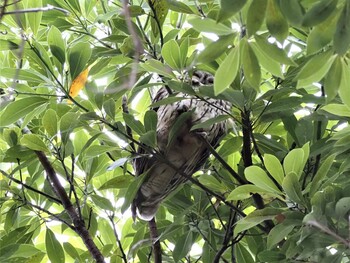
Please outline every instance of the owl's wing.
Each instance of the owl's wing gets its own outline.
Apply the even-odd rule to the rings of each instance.
[[[138,176],[142,174],[148,170],[155,162],[155,158],[153,158],[145,151],[143,147],[138,147],[137,153],[137,157],[133,160],[133,164],[135,175],[136,176]],[[159,89],[156,94],[152,101],[152,103],[158,102],[159,101],[169,96],[167,89],[163,87],[163,88]],[[139,198],[140,198],[140,194],[138,192],[137,194],[131,205],[131,210],[133,219],[135,220],[136,216],[137,203]],[[157,112],[157,111],[159,107],[155,107],[157,108],[151,108]]]
[[[152,160],[142,147],[138,147],[137,154],[138,157],[134,159],[133,165],[135,171],[135,175],[138,176],[145,172],[152,164]],[[159,101],[169,96],[169,94],[165,87],[159,89],[152,101],[152,103],[158,102]],[[157,112],[158,108],[159,107],[155,108],[151,108]]]

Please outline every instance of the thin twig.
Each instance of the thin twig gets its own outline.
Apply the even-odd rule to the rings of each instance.
[[[64,224],[74,231],[75,231],[75,227],[73,226],[69,223],[57,215],[39,206],[32,203],[27,200],[24,200],[25,204],[32,206],[32,207],[41,211],[45,213],[46,213],[54,218],[58,221]]]
[[[59,11],[63,13],[67,16],[69,15],[69,11],[66,10],[62,8],[53,6],[48,4],[46,7],[35,8],[31,8],[19,10],[9,11],[4,12],[3,15],[19,14],[24,13],[42,12],[51,11],[51,10],[55,10]]]
[[[223,222],[220,216],[220,215],[217,210],[214,204],[211,199],[211,198],[207,192],[206,195],[215,213],[221,224],[223,228],[224,229],[226,230],[225,224]],[[231,209],[230,211],[232,211]]]
[[[108,216],[109,219],[112,225],[114,234],[115,237],[120,250],[122,255],[121,256],[121,257],[125,263],[127,263],[128,262],[127,257],[125,253],[120,240],[114,223],[114,213],[110,216]]]
[[[236,213],[231,210],[230,212],[229,219],[228,219],[224,238],[222,244],[222,246],[219,251],[218,250],[214,258],[213,263],[217,263],[221,260],[220,259],[226,250],[230,247],[229,243],[232,237],[233,230],[232,229],[233,225],[235,221]]]
[[[104,46],[110,49],[113,49],[113,47],[108,44],[104,42],[100,39],[86,30],[86,31],[75,30],[70,28],[71,29],[66,29],[69,31],[77,33],[86,35],[94,39]]]
[[[18,184],[27,189],[32,191],[49,199],[56,202],[56,203],[61,204],[63,203],[58,199],[45,193],[30,186],[11,176],[4,171],[2,170],[0,170],[1,175],[2,174],[10,180]]]
[[[153,13],[153,18],[155,21],[157,25],[159,31],[160,39],[160,46],[163,47],[164,43],[164,39],[162,30],[162,26],[159,20],[157,12],[151,0],[148,0],[148,3]],[[158,0],[155,0],[154,3],[157,1]]]
[[[132,38],[133,43],[134,47],[134,61],[132,67],[131,73],[129,77],[129,79],[128,88],[132,88],[136,82],[137,72],[139,59],[141,54],[143,54],[144,51],[142,43],[137,33],[136,32],[131,20],[131,16],[127,0],[122,0],[123,6],[123,10],[126,23],[129,32]]]
[[[310,225],[315,227],[326,233],[345,245],[346,247],[350,248],[350,241],[349,241],[338,235],[326,226],[325,226],[321,224],[315,220],[310,220],[305,223],[308,225]]]
[[[241,185],[247,184],[248,183],[245,179],[241,178],[239,174],[235,172],[232,168],[216,151],[212,146],[204,137],[200,136],[197,137],[205,144],[205,145],[210,152],[222,165]]]
[[[0,23],[1,21],[1,20],[5,12],[5,8],[10,4],[7,4],[7,1],[9,0],[4,0],[3,4],[4,5],[0,6]]]

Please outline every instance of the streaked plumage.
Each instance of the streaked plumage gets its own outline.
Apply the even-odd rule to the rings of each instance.
[[[209,150],[205,146],[198,136],[203,136],[213,147],[217,147],[220,139],[226,133],[230,120],[217,123],[205,129],[197,130],[190,132],[192,126],[230,111],[231,104],[225,101],[208,98],[204,101],[186,94],[179,94],[175,95],[188,98],[171,104],[163,105],[156,109],[158,118],[157,131],[157,142],[158,150],[165,156],[167,160],[190,176],[194,173],[202,168],[210,154]],[[148,221],[152,219],[155,215],[161,202],[174,190],[181,184],[186,181],[185,177],[179,174],[172,168],[153,157],[141,157],[134,160],[134,168],[137,176],[147,171],[145,179],[140,187],[132,204],[133,217],[135,218],[136,212],[140,218]],[[170,145],[168,145],[169,132],[177,119],[182,113],[193,110],[192,115],[185,122]],[[197,71],[193,74],[192,81],[192,85],[197,86],[203,84],[213,84],[213,76],[199,71]],[[156,102],[168,96],[167,90],[163,87],[157,93],[153,101]],[[143,149],[139,149],[140,154],[144,153]]]

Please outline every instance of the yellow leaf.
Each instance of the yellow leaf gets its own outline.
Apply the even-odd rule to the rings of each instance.
[[[73,80],[71,85],[70,87],[69,94],[72,98],[76,97],[83,88],[84,87],[87,80],[88,75],[90,68],[89,66],[88,68],[83,71]]]

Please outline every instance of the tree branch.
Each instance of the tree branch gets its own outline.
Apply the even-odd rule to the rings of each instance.
[[[202,136],[198,136],[205,145],[210,152],[222,165],[241,185],[247,184],[248,183],[245,179],[241,178],[239,174],[234,171],[230,165],[221,157],[207,140]]]
[[[162,261],[162,253],[159,238],[157,228],[157,226],[154,218],[150,221],[149,222],[150,236],[152,241],[152,245],[154,257],[154,262],[157,263],[161,263]]]
[[[321,224],[315,220],[310,220],[306,223],[319,229],[327,234],[331,236],[337,240],[342,243],[348,248],[350,248],[350,242],[337,234],[330,229],[328,227]]]
[[[75,232],[81,237],[83,241],[90,253],[97,263],[104,263],[104,258],[100,251],[92,239],[88,231],[85,226],[84,222],[78,215],[65,190],[61,184],[56,173],[48,159],[46,155],[41,151],[35,151],[38,158],[44,168],[49,179],[51,183],[53,189],[61,201],[64,208],[68,214],[72,221],[75,228]]]
[[[242,113],[241,111],[243,140],[242,157],[245,169],[246,168],[252,165],[253,165],[252,158],[251,142],[251,138],[252,128],[250,118],[250,111],[245,109]],[[262,197],[258,194],[253,194],[252,196],[255,203],[258,209],[263,209],[265,206]],[[268,231],[272,229],[274,225],[272,221],[270,220],[265,222]]]

